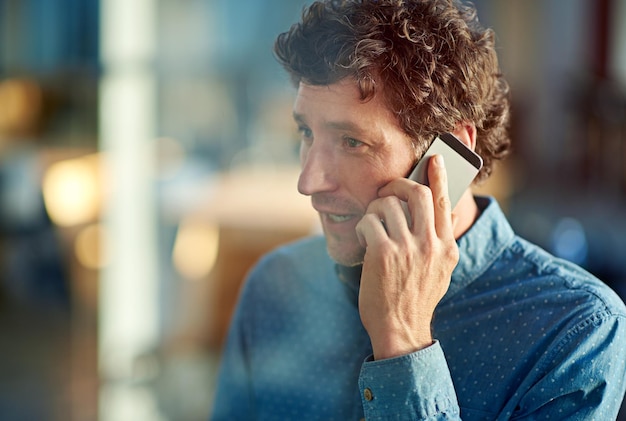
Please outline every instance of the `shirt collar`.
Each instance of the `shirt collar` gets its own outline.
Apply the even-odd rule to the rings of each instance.
[[[477,196],[475,199],[481,212],[479,217],[468,231],[457,241],[460,255],[459,261],[453,272],[450,286],[442,301],[464,288],[484,273],[510,243],[514,237],[514,233],[495,199],[488,197]],[[348,267],[336,264],[335,268],[339,279],[348,287],[351,296],[358,296],[362,266]]]
[[[474,197],[482,213],[472,226],[457,242],[460,256],[459,261],[453,272],[450,286],[442,301],[453,295],[471,283],[480,276],[485,273],[494,262],[510,244],[514,237],[514,232],[495,199],[490,197]]]

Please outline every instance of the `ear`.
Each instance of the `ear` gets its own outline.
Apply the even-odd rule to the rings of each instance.
[[[476,129],[474,124],[470,122],[459,122],[452,133],[454,135],[472,150],[475,150],[476,144]]]

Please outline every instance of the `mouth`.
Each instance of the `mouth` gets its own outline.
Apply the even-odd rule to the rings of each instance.
[[[340,227],[346,227],[346,229],[354,229],[353,225],[356,224],[362,215],[355,213],[344,213],[330,212],[329,210],[323,211],[318,211],[318,212],[323,223],[328,226],[333,226],[337,229],[340,229]]]
[[[355,217],[353,216],[355,215],[344,215],[336,214],[326,213],[327,218],[332,222],[336,223],[340,223],[348,221]]]
[[[335,203],[334,206],[329,203],[325,203],[318,199],[318,202],[313,201],[313,207],[317,212],[324,223],[328,225],[335,225],[338,229],[340,225],[360,220],[359,219],[362,215],[355,205],[348,203],[343,204],[339,203]]]

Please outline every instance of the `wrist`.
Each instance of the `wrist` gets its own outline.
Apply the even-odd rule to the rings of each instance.
[[[377,339],[370,337],[372,343],[373,355],[375,360],[380,360],[398,357],[416,352],[426,348],[434,344],[434,341],[429,330],[427,333],[417,334],[407,337],[403,335],[387,335],[383,338],[377,338]]]

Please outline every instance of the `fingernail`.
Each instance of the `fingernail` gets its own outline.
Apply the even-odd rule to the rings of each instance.
[[[435,161],[436,165],[442,168],[445,166],[443,156],[439,155],[436,155],[435,157]]]

